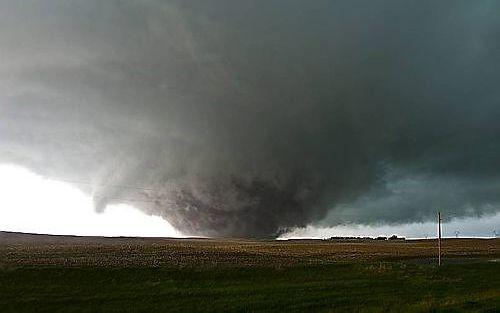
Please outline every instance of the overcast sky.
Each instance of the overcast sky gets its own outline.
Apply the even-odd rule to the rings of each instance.
[[[32,173],[76,188],[96,212],[105,212],[121,204],[164,219],[173,232],[191,235],[232,236],[278,236],[293,229],[329,229],[343,225],[419,225],[433,220],[437,210],[467,223],[500,213],[500,88],[500,26],[498,1],[281,1],[277,0],[87,1],[20,1],[0,0],[0,163],[19,166]],[[48,205],[35,208],[37,213],[52,222],[56,220]],[[24,193],[29,198],[33,191],[25,188]]]

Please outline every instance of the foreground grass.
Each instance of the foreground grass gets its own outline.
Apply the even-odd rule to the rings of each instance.
[[[295,266],[282,268],[264,267],[167,268],[161,267],[74,267],[31,267],[5,268],[0,270],[0,312],[253,312],[336,312],[340,311],[371,312],[450,312],[461,311],[484,312],[500,312],[500,264],[491,262],[468,264],[452,264],[437,268],[432,266],[394,262],[373,262],[318,265],[314,266]]]

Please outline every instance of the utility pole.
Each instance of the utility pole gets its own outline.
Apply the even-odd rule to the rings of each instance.
[[[441,213],[439,211],[438,213],[438,266],[441,266],[441,221],[442,221],[441,217]]]

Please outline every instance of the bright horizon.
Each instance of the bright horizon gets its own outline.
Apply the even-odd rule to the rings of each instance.
[[[10,164],[0,164],[0,188],[3,192],[3,198],[0,202],[0,231],[7,231],[60,235],[95,236],[177,237],[187,237],[175,229],[165,220],[158,216],[148,215],[128,204],[121,204],[109,205],[104,212],[99,213],[94,210],[91,198],[76,187],[64,182],[43,177],[32,172],[25,168]],[[394,234],[411,238],[435,237],[435,223],[431,222],[390,225],[343,225],[334,227],[316,226],[311,225],[304,228],[298,228],[279,237],[279,239],[304,238],[324,238],[336,236],[369,236],[373,237],[383,235],[388,236]],[[443,225],[443,235],[447,237],[454,237],[457,229],[460,237],[493,237],[493,231],[500,221],[500,214],[478,218],[471,217],[455,219]]]
[[[3,198],[0,202],[0,230],[9,231],[65,235],[80,235],[113,236],[178,237],[183,236],[166,221],[160,217],[147,215],[132,206],[124,204],[111,205],[102,213],[98,213],[94,210],[91,198],[72,185],[58,181],[45,178],[18,166],[4,164],[0,166],[0,188],[3,192]]]

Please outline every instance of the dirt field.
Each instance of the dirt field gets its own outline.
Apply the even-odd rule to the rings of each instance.
[[[130,238],[81,237],[36,235],[0,232],[0,265],[5,266],[21,265],[92,266],[171,266],[175,267],[206,266],[265,266],[280,267],[301,264],[316,265],[343,262],[412,259],[428,260],[435,257],[437,252],[435,240],[379,241],[333,241],[311,240],[280,241],[196,239]],[[500,239],[444,239],[443,244],[443,259],[470,258],[481,258],[494,259],[500,257]]]
[[[436,244],[434,240],[412,241],[346,241],[340,242],[315,240],[283,241],[192,239],[72,237],[0,233],[0,312],[203,312],[500,312],[500,240],[450,239],[444,241],[444,266],[436,267]]]

